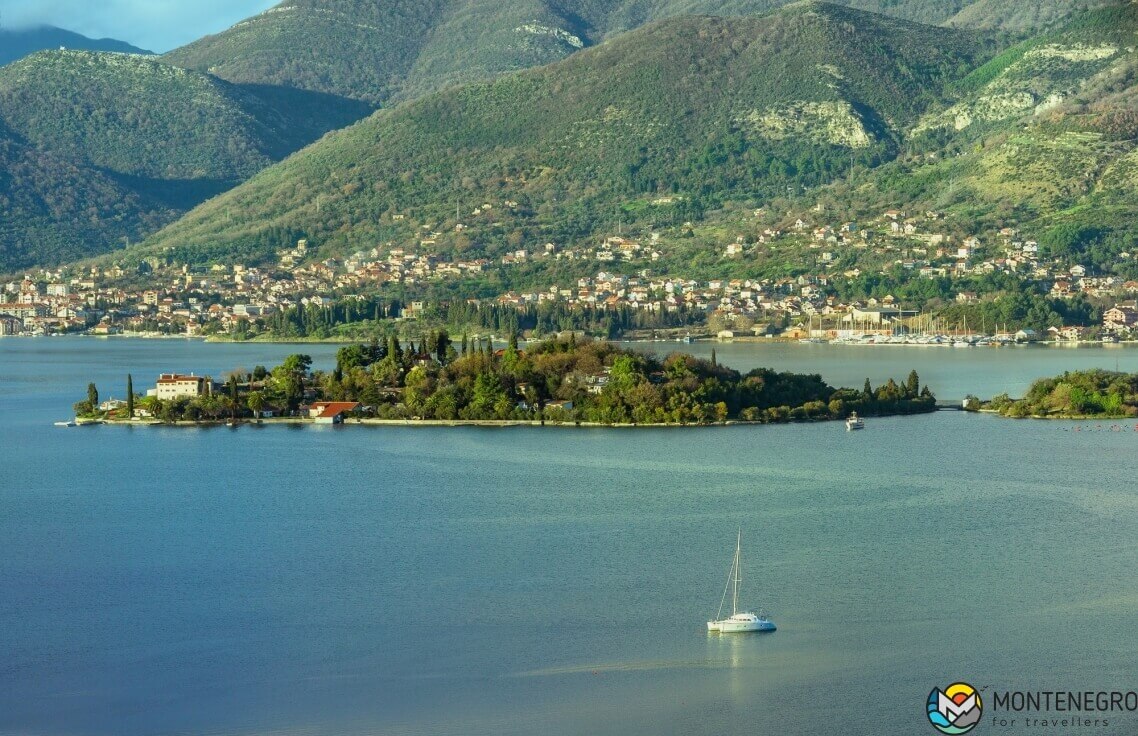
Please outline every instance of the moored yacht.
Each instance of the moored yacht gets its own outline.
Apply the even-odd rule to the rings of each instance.
[[[707,628],[709,632],[732,633],[772,631],[776,630],[775,624],[764,616],[761,610],[758,614],[751,612],[741,612],[737,610],[738,588],[741,581],[740,569],[741,547],[741,529],[737,538],[737,545],[727,584],[724,591],[719,610],[714,619],[707,622]],[[726,618],[721,618],[728,588],[733,590],[732,616]]]

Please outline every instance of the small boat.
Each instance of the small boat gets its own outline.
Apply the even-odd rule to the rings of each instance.
[[[737,538],[737,545],[727,584],[724,591],[720,606],[715,618],[707,622],[708,632],[731,633],[754,632],[768,632],[777,630],[775,624],[763,615],[762,610],[757,614],[750,612],[738,612],[738,588],[741,581],[740,570],[741,548],[741,529]],[[725,602],[726,594],[729,588],[733,589],[733,596],[732,615],[727,618],[721,618]]]
[[[859,417],[856,412],[852,412],[846,421],[846,427],[847,431],[851,431],[864,429],[865,425],[864,420]]]
[[[61,427],[73,427],[77,426],[76,420],[64,420],[54,422],[54,426]]]

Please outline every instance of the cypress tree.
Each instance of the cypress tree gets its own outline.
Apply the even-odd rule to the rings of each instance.
[[[134,397],[132,377],[128,372],[127,385],[126,389],[127,393],[126,404],[128,419],[132,419],[134,414]]]
[[[441,364],[445,364],[447,359],[448,350],[452,343],[446,330],[440,330],[436,336],[436,342],[435,351],[437,360]]]
[[[716,351],[713,347],[711,354],[711,365],[717,367],[718,365]]]
[[[919,395],[920,391],[919,377],[914,368],[910,373],[907,379],[905,389],[906,396],[909,398],[915,398]]]
[[[236,374],[231,374],[228,381],[229,397],[231,414],[231,418],[235,420],[237,415],[238,395],[238,384]]]
[[[91,406],[93,411],[97,411],[99,403],[99,395],[95,383],[92,382],[88,384],[87,391],[87,399]]]

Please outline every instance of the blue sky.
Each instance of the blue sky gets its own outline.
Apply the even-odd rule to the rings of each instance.
[[[157,52],[164,52],[210,33],[217,33],[239,21],[277,4],[280,0],[0,0],[0,24],[7,29],[40,24],[52,25],[95,38],[111,37]]]

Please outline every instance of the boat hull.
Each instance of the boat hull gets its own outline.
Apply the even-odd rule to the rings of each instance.
[[[727,619],[716,621],[707,621],[708,632],[731,633],[762,632],[776,631],[776,625],[768,619],[754,616],[745,619],[739,618]]]

